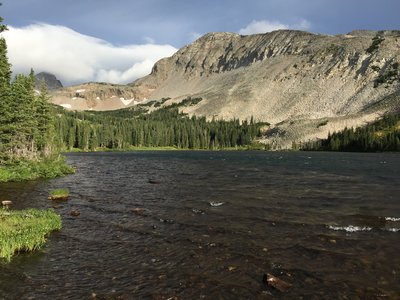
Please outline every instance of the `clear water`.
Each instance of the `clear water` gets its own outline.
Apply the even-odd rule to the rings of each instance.
[[[63,226],[61,232],[52,234],[46,247],[37,253],[17,255],[10,264],[0,263],[0,299],[88,299],[96,294],[98,299],[167,299],[175,296],[179,299],[302,299],[395,299],[400,297],[400,154],[325,153],[303,152],[176,152],[97,153],[68,155],[68,161],[78,169],[75,175],[48,181],[24,183],[0,184],[0,200],[7,199],[13,200],[16,208],[34,207],[39,208],[55,207],[62,216]],[[285,293],[264,284],[262,279],[265,273],[270,273],[293,285]],[[57,204],[47,200],[49,190],[66,186],[71,192],[70,201]],[[80,214],[77,218],[70,215],[71,210],[79,210]],[[143,208],[140,214],[133,213],[134,208]],[[219,206],[211,206],[209,202],[224,203]]]

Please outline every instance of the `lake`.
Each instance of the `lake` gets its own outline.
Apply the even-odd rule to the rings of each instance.
[[[64,229],[51,235],[45,248],[35,253],[16,255],[10,264],[0,263],[0,299],[89,299],[95,296],[99,299],[222,299],[335,299],[340,298],[363,299],[394,299],[400,295],[400,155],[391,153],[268,152],[147,151],[123,153],[80,153],[67,155],[68,162],[77,168],[77,174],[48,181],[0,184],[0,200],[9,199],[15,202],[14,208],[54,208],[62,217]],[[51,189],[69,187],[71,195],[70,201],[55,203],[46,199]],[[270,273],[291,285],[283,292],[263,283],[263,275]],[[71,210],[79,210],[80,216],[71,216]]]

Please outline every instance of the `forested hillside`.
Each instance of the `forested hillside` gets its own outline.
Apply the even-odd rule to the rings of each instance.
[[[158,106],[163,103],[154,101],[146,105],[139,105],[133,108],[124,109],[115,111],[101,112],[88,111],[84,112],[72,112],[59,108],[56,120],[56,130],[60,145],[65,149],[69,150],[76,148],[86,151],[113,149],[128,149],[132,147],[172,147],[184,149],[219,149],[250,145],[256,137],[260,135],[260,124],[245,121],[241,123],[237,120],[231,121],[220,121],[213,120],[209,122],[204,118],[191,117],[179,112],[177,105],[173,105],[150,112],[148,112],[148,106]],[[183,101],[182,105],[202,100],[189,98]]]
[[[400,113],[388,115],[377,121],[367,125],[367,126],[354,129],[355,128],[346,128],[338,133],[329,134],[327,139],[307,143],[303,146],[303,150],[317,150],[340,151],[363,151],[367,152],[388,151],[400,151]]]

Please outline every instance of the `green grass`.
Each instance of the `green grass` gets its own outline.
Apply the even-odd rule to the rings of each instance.
[[[179,148],[171,146],[154,147],[144,146],[130,146],[130,147],[119,149],[101,148],[99,147],[94,150],[84,150],[77,148],[73,148],[69,150],[65,150],[64,153],[82,153],[101,152],[119,152],[140,151],[155,151],[159,150],[159,151],[180,150],[188,150],[190,149]]]
[[[31,180],[35,180],[41,178],[45,178],[49,179],[54,178],[65,175],[74,173],[74,169],[66,164],[65,159],[60,156],[54,158],[48,159],[41,161],[36,161],[22,160],[4,165],[0,165],[0,182],[22,181]]]
[[[31,252],[41,248],[46,243],[46,238],[50,232],[61,229],[62,225],[60,216],[52,210],[42,210],[30,209],[17,211],[15,210],[8,210],[0,208],[0,259],[9,262],[14,254],[21,252]]]
[[[56,189],[51,191],[50,194],[50,199],[54,200],[61,199],[65,199],[69,197],[69,189],[65,188],[59,188],[61,189]]]

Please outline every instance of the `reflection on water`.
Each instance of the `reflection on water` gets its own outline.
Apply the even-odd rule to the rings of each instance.
[[[68,161],[78,168],[75,175],[48,181],[18,184],[0,184],[0,199],[13,199],[17,208],[34,207],[43,208],[55,205],[47,199],[48,190],[65,186],[71,190],[71,200],[56,206],[63,219],[63,230],[50,236],[48,246],[38,253],[18,255],[9,265],[0,264],[0,299],[84,299],[96,294],[98,298],[136,299],[141,298],[167,299],[176,296],[180,299],[293,298],[319,299],[324,298],[396,298],[400,293],[399,277],[400,271],[400,208],[398,200],[400,177],[400,156],[395,154],[221,152],[177,152],[94,153],[68,155]],[[264,273],[270,273],[291,284],[291,288],[283,293],[265,285],[262,281]],[[80,214],[77,218],[70,215],[71,210],[78,210]]]

